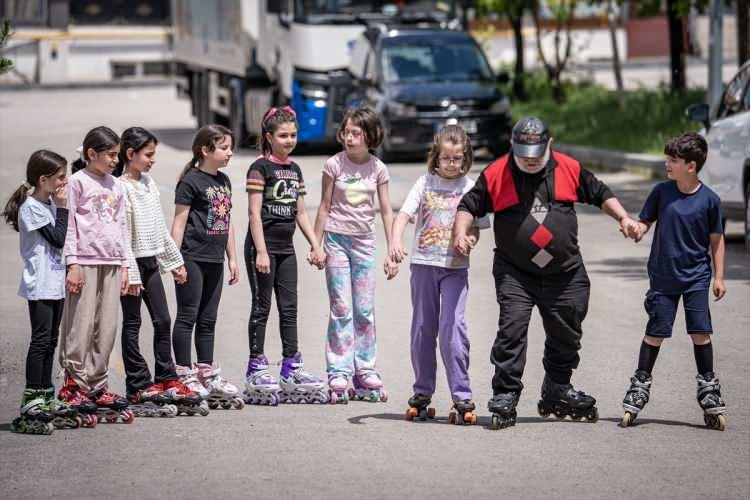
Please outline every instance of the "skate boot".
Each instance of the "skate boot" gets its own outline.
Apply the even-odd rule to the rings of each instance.
[[[178,379],[173,379],[163,382],[164,390],[169,399],[169,403],[175,406],[177,410],[177,414],[186,414],[191,416],[197,414],[206,417],[209,413],[208,405],[199,394],[190,389]]]
[[[82,423],[83,427],[94,428],[98,422],[97,413],[97,406],[80,388],[70,376],[66,376],[64,385],[58,393],[58,399],[70,405],[77,410],[79,415],[82,419]]]
[[[593,423],[598,420],[598,411],[595,405],[596,399],[582,391],[576,391],[571,384],[558,384],[553,381],[547,376],[545,376],[541,393],[541,398],[538,403],[538,412],[540,416],[547,417],[552,413],[559,419],[563,419],[569,415],[573,420],[578,421],[584,418],[589,422]]]
[[[492,413],[490,429],[496,430],[514,426],[516,423],[517,414],[516,409],[520,394],[516,392],[496,393],[488,403],[488,410]]]
[[[198,371],[198,379],[208,392],[207,402],[210,409],[216,409],[220,406],[224,409],[234,408],[239,410],[243,408],[245,404],[243,400],[239,395],[239,389],[221,376],[221,367],[215,362],[210,365],[203,363],[196,363],[196,368]]]
[[[209,391],[202,385],[198,378],[198,369],[186,366],[176,365],[176,372],[181,383],[191,391],[197,394],[202,400],[199,406],[207,411],[209,410],[207,399],[209,395]],[[195,412],[185,411],[186,414],[191,415],[195,414]],[[202,411],[200,415],[204,415]],[[184,413],[181,410],[180,413]]]
[[[269,366],[269,361],[265,355],[249,358],[246,373],[246,387],[243,396],[244,400],[247,404],[276,406],[279,402],[279,393],[281,389],[277,381],[268,370]]]
[[[11,422],[10,428],[11,432],[18,433],[49,435],[53,433],[54,429],[53,421],[55,417],[53,413],[50,412],[44,397],[46,391],[31,389],[25,389],[22,396],[20,415]]]
[[[99,422],[115,423],[120,422],[126,424],[132,423],[135,418],[134,412],[129,409],[129,404],[127,399],[115,393],[111,392],[105,387],[90,395],[91,400],[97,405],[97,415]]]
[[[416,393],[408,401],[409,407],[406,412],[405,417],[406,421],[425,421],[428,419],[433,419],[435,416],[435,408],[429,406],[431,402],[431,396]]]
[[[348,404],[349,398],[347,390],[348,382],[347,374],[340,372],[328,373],[329,399],[330,404]]]
[[[378,373],[372,369],[363,369],[356,372],[352,382],[353,387],[349,389],[349,398],[353,400],[375,402],[386,402],[388,398],[388,393],[383,387],[382,381]]]
[[[726,427],[726,407],[720,392],[721,387],[718,379],[712,371],[703,375],[699,374],[696,376],[697,386],[697,400],[704,412],[704,423],[710,428],[724,431]]]
[[[44,397],[47,407],[54,417],[53,424],[56,429],[74,429],[83,426],[83,418],[79,415],[79,411],[74,407],[68,403],[55,398],[54,387],[44,390]]]
[[[475,425],[477,422],[477,417],[474,411],[475,409],[475,404],[470,400],[460,400],[454,402],[453,409],[449,414],[448,422],[454,424]]]
[[[133,412],[136,417],[175,417],[178,413],[177,407],[171,403],[171,396],[165,392],[163,384],[157,383],[143,389],[139,389],[126,395],[129,405],[129,409]]]
[[[279,401],[283,403],[318,403],[325,404],[329,402],[329,398],[325,382],[319,378],[303,370],[303,361],[300,353],[298,352],[292,357],[283,359],[281,367],[279,385],[281,389],[279,393]]]
[[[621,427],[627,427],[633,424],[638,415],[644,408],[650,397],[650,390],[652,383],[652,378],[650,374],[642,370],[637,370],[631,378],[631,383],[630,387],[627,391],[623,401],[623,408],[625,412],[622,418]]]

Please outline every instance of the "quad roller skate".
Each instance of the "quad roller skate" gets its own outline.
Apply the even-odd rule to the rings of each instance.
[[[520,394],[516,392],[496,393],[488,403],[488,410],[492,413],[490,429],[496,430],[514,426],[516,423],[517,413],[516,408]]]
[[[52,434],[55,428],[52,422],[55,417],[48,407],[44,397],[45,391],[30,389],[25,389],[22,397],[20,415],[11,422],[10,428],[11,432],[18,433],[48,435]]]
[[[246,387],[243,393],[243,399],[247,404],[276,406],[279,402],[279,393],[281,389],[277,381],[268,370],[269,366],[269,361],[265,355],[249,358],[246,373]]]
[[[215,361],[211,365],[203,363],[197,363],[196,367],[198,371],[198,379],[208,392],[207,402],[210,409],[216,409],[220,407],[224,409],[242,409],[245,404],[244,400],[240,397],[238,388],[233,384],[221,377],[221,369]]]
[[[712,371],[703,375],[699,374],[696,376],[697,386],[697,400],[704,412],[704,421],[707,427],[719,430],[724,431],[726,427],[726,406],[721,396],[719,380]]]
[[[300,353],[298,352],[292,357],[283,359],[281,367],[279,385],[281,389],[279,393],[279,401],[283,403],[319,403],[324,404],[329,402],[328,392],[324,381],[303,370],[303,361]]]
[[[140,389],[126,395],[129,403],[129,409],[133,412],[136,417],[174,417],[178,415],[178,410],[176,406],[170,403],[171,398],[169,394],[165,392],[163,384],[157,383],[144,389]]]
[[[349,396],[347,391],[348,381],[347,375],[345,373],[338,372],[334,373],[329,373],[328,377],[329,393],[329,402],[332,404],[348,404]]]
[[[53,416],[53,424],[56,429],[74,429],[83,426],[83,419],[79,414],[78,409],[68,403],[55,398],[54,389],[55,388],[51,387],[43,391],[43,396],[48,409]]]
[[[97,411],[97,406],[80,388],[69,376],[66,376],[64,385],[58,393],[58,399],[63,402],[68,404],[77,410],[82,420],[82,427],[94,428],[98,422]]]
[[[595,405],[596,399],[582,391],[576,391],[571,384],[558,384],[553,381],[547,376],[545,376],[541,393],[541,398],[538,403],[538,412],[540,416],[547,417],[552,413],[559,419],[563,419],[569,415],[573,420],[578,421],[585,418],[587,422],[595,423],[598,419],[598,411]]]
[[[435,408],[429,406],[431,402],[431,395],[415,394],[408,400],[409,407],[406,412],[405,417],[406,421],[425,421],[429,419],[433,419],[435,416]]]
[[[470,400],[460,400],[454,402],[452,410],[449,414],[448,421],[453,424],[476,425],[477,421],[477,416],[474,411],[475,409],[475,404]]]
[[[348,389],[349,395],[349,399],[353,400],[375,402],[386,402],[388,398],[388,393],[383,387],[382,381],[378,373],[374,370],[370,369],[358,370],[353,378],[353,387]]]
[[[206,400],[209,396],[209,392],[201,383],[198,378],[198,369],[187,366],[176,365],[176,372],[178,376],[179,382],[191,392],[198,395],[201,399],[198,409],[188,406],[178,405],[178,410],[180,414],[192,415],[199,413],[204,416],[208,414],[209,408],[208,404]]]
[[[135,418],[133,411],[129,409],[129,404],[127,399],[115,393],[111,392],[105,387],[90,396],[91,400],[97,405],[97,409],[96,414],[100,423],[104,422],[111,423],[115,423],[120,422],[126,424],[132,423]]]
[[[165,393],[169,398],[168,402],[176,407],[178,416],[180,414],[194,415],[199,414],[206,417],[209,413],[209,409],[208,405],[199,394],[191,390],[178,379],[171,379],[162,383]]]
[[[637,370],[631,378],[631,384],[625,395],[623,402],[623,408],[625,412],[621,421],[621,427],[627,427],[633,424],[638,415],[644,408],[648,402],[650,397],[650,390],[652,383],[652,378],[650,374],[642,370]]]

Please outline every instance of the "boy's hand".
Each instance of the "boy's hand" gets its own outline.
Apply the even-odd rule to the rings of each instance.
[[[715,278],[713,285],[713,293],[715,297],[715,301],[721,300],[726,294],[726,289],[723,278]]]
[[[456,251],[460,254],[464,256],[468,256],[473,249],[476,242],[476,238],[473,238],[466,234],[456,236],[454,243],[454,247]]]
[[[628,216],[624,216],[619,222],[620,230],[624,237],[629,238],[636,239],[638,232],[638,223],[634,220]]]
[[[398,265],[389,258],[387,258],[384,263],[384,272],[388,280],[393,279],[398,273],[399,269]]]
[[[636,235],[634,239],[636,243],[640,242],[643,237],[648,230],[649,226],[648,225],[644,223],[639,221],[637,224],[637,228]]]

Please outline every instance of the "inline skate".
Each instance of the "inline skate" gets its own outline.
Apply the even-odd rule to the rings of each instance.
[[[652,378],[650,374],[642,370],[637,370],[630,380],[631,384],[623,400],[623,408],[625,412],[621,421],[621,427],[627,427],[634,423],[639,413],[644,409],[650,398],[650,390],[652,383]]]
[[[409,407],[406,411],[405,418],[408,421],[425,421],[428,419],[433,419],[435,416],[435,408],[429,406],[431,402],[431,395],[415,394],[408,400]]]
[[[201,395],[190,389],[178,379],[172,379],[163,382],[164,392],[168,395],[170,404],[174,405],[177,409],[177,414],[186,414],[191,416],[197,414],[206,417],[209,413],[208,403],[202,399]]]
[[[136,417],[175,417],[178,413],[177,407],[171,403],[171,396],[166,392],[162,383],[156,383],[144,389],[139,389],[126,395],[129,405],[129,409],[133,412]]]
[[[375,370],[369,369],[363,369],[356,372],[352,382],[353,387],[348,389],[349,395],[349,399],[353,400],[375,402],[386,402],[388,398],[388,393],[383,387],[382,379]]]
[[[209,410],[207,399],[209,395],[209,392],[198,379],[198,369],[187,366],[176,365],[176,371],[180,383],[184,385],[187,389],[198,395],[201,399],[199,411],[195,411],[188,408],[182,408],[178,407],[179,413],[184,413],[188,415],[193,415],[198,412],[202,415]]]
[[[133,411],[129,409],[129,404],[127,399],[117,394],[110,391],[105,387],[90,395],[91,400],[96,404],[97,408],[96,414],[98,418],[99,422],[115,423],[120,422],[126,424],[132,423],[135,418]]]
[[[538,403],[538,412],[540,416],[547,417],[552,413],[559,419],[563,419],[569,415],[573,420],[578,421],[585,418],[587,422],[595,423],[598,419],[598,411],[596,407],[596,399],[582,391],[576,391],[571,384],[557,384],[545,375],[541,393],[541,398]]]
[[[328,377],[329,395],[329,402],[332,404],[348,404],[349,398],[347,390],[348,382],[348,378],[346,374],[341,372],[336,372],[334,373],[329,373]]]
[[[239,396],[239,389],[234,385],[221,377],[221,367],[214,361],[211,365],[203,363],[196,363],[196,367],[198,371],[198,380],[208,392],[207,402],[210,409],[216,409],[220,407],[224,409],[242,409],[245,404],[244,400]]]
[[[492,413],[490,429],[497,430],[513,426],[516,424],[517,414],[516,407],[518,403],[520,394],[517,392],[496,393],[488,403],[488,410]]]
[[[73,379],[66,375],[64,384],[58,393],[58,399],[70,405],[77,410],[79,415],[82,419],[82,426],[91,428],[95,427],[98,422],[97,411],[97,406],[80,388]]]
[[[55,398],[54,388],[51,387],[43,391],[43,396],[49,412],[54,416],[53,423],[56,429],[74,429],[83,426],[83,419],[79,414],[79,410],[66,402]]]
[[[324,381],[303,370],[303,361],[300,353],[298,351],[292,358],[284,358],[281,365],[279,385],[281,389],[279,393],[279,401],[283,403],[319,403],[324,404],[329,402],[329,398]]]
[[[45,390],[25,389],[22,396],[20,411],[20,416],[16,418],[11,422],[10,427],[11,432],[18,433],[48,435],[52,434],[55,428],[53,422],[55,415],[49,410],[44,396]]]
[[[265,355],[249,358],[246,373],[246,387],[243,393],[244,401],[248,404],[277,406],[279,402],[279,393],[281,389],[277,381],[268,370],[269,366],[269,361]]]
[[[470,400],[460,400],[453,403],[452,411],[450,411],[448,419],[449,423],[456,424],[475,425],[477,422],[477,416],[474,411],[475,409],[475,404]]]
[[[699,374],[696,376],[697,388],[697,400],[704,413],[704,421],[706,426],[713,429],[724,431],[726,427],[726,406],[721,396],[719,379],[715,377],[714,372],[709,372],[704,375]]]

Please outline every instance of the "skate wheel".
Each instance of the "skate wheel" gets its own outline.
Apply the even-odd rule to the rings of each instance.
[[[244,408],[245,404],[243,400],[239,398],[235,398],[232,403],[232,405],[235,409],[240,410]]]
[[[456,412],[452,411],[449,414],[448,418],[448,422],[452,424],[458,423],[457,422],[457,416]]]
[[[621,427],[625,428],[629,426],[633,421],[634,420],[632,415],[630,412],[626,412],[623,416],[621,422]]]
[[[597,422],[599,417],[597,408],[592,408],[592,411],[587,415],[586,416],[586,420],[590,423],[595,423]]]
[[[125,424],[129,424],[133,422],[135,418],[135,417],[134,413],[130,410],[124,410],[120,415],[121,421]]]
[[[574,421],[580,421],[583,417],[579,415],[571,415],[571,419]]]
[[[436,412],[435,408],[431,407],[427,409],[427,417],[431,419],[435,418]]]
[[[465,424],[474,425],[477,423],[477,415],[471,412],[466,412],[463,418]]]
[[[202,416],[208,416],[210,412],[209,410],[210,409],[205,406],[202,405],[198,407],[198,413]]]
[[[388,393],[385,389],[381,389],[380,394],[380,401],[385,403],[386,402],[388,401]]]
[[[356,391],[354,390],[355,389],[350,387],[347,391],[349,398],[350,399],[354,400],[356,397]]]
[[[726,417],[722,414],[721,414],[717,416],[717,425],[716,429],[723,431],[726,429]]]
[[[330,404],[336,404],[338,401],[338,397],[335,391],[330,391],[329,396],[329,400]]]
[[[232,403],[228,402],[224,402],[220,404],[222,408],[223,409],[227,410],[232,408]]]
[[[74,428],[79,428],[83,426],[84,424],[84,422],[81,416],[76,416],[74,420],[75,422],[73,429]]]
[[[538,413],[541,417],[546,418],[550,416],[550,411],[548,410],[543,406],[541,404],[538,404]]]
[[[493,414],[491,418],[491,420],[490,429],[495,430],[501,429],[500,428],[500,420],[498,416]]]
[[[417,417],[418,413],[418,412],[417,408],[411,407],[406,410],[405,417],[406,421],[412,421]]]
[[[218,409],[219,405],[218,403],[214,402],[209,402],[208,405],[209,409],[213,410]]]

